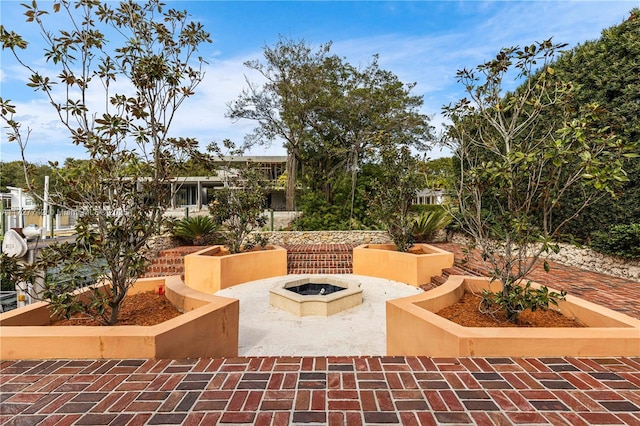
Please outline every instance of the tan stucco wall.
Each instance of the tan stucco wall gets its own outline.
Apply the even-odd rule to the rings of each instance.
[[[435,312],[450,304],[455,303],[465,290],[479,291],[489,285],[489,278],[453,276],[444,284],[433,290],[418,295],[387,302],[387,355],[410,355],[458,357],[465,356],[634,356],[640,356],[640,320],[625,315],[569,295],[566,301],[560,303],[559,309],[567,316],[574,316],[585,324],[593,326],[585,328],[478,328],[460,326],[439,316]],[[494,290],[497,283],[493,282]]]
[[[261,250],[222,256],[212,256],[211,254],[221,250],[222,246],[214,246],[189,255],[185,256],[185,284],[189,287],[202,293],[211,294],[228,287],[260,279],[287,275],[287,253],[284,248],[277,246],[269,246],[269,250]]]
[[[198,293],[186,287],[178,276],[172,277],[144,279],[138,280],[131,292],[154,290],[164,282],[167,297],[180,311],[189,311],[178,317],[155,326],[115,326],[95,327],[73,326],[39,326],[33,324],[48,324],[50,312],[44,301],[0,315],[0,359],[109,358],[170,358],[238,356],[239,300]]]
[[[441,275],[442,269],[453,266],[454,258],[453,254],[433,246],[425,244],[418,244],[414,247],[421,247],[429,254],[417,254],[398,252],[393,244],[364,244],[353,249],[353,274],[369,276],[388,279],[409,284],[417,287],[430,281],[432,277]]]

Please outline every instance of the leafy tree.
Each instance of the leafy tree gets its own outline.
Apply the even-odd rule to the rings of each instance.
[[[325,177],[344,173],[348,175],[351,183],[350,190],[350,214],[353,219],[358,174],[364,162],[377,160],[378,150],[388,146],[411,146],[424,150],[431,138],[431,130],[428,117],[418,112],[423,103],[422,97],[410,94],[415,84],[404,84],[392,72],[380,69],[377,56],[374,56],[371,63],[362,69],[357,68],[345,63],[340,78],[334,78],[331,83],[336,87],[329,91],[326,107],[322,108],[316,113],[312,128],[303,148],[303,157],[319,159]],[[325,191],[329,203],[334,192],[329,186]],[[310,161],[305,161],[305,165],[309,165]],[[318,181],[314,178],[310,183]]]
[[[309,189],[302,190],[298,204],[302,214],[292,221],[291,226],[293,230],[339,230],[362,229],[376,229],[381,226],[370,214],[370,194],[372,190],[373,181],[378,174],[378,168],[376,164],[364,163],[360,169],[352,208],[352,196],[350,175],[343,173],[331,178],[331,186],[333,190],[333,195],[330,202],[326,199],[324,191]]]
[[[0,162],[0,192],[8,192],[7,187],[10,186],[26,189],[30,186],[34,191],[41,192],[44,187],[45,176],[54,174],[52,168],[48,165],[27,163],[25,164],[21,161],[14,161],[10,162]],[[27,184],[25,177],[25,166],[31,181]]]
[[[567,100],[572,88],[556,78],[551,62],[562,45],[547,40],[521,49],[515,47],[501,50],[495,58],[473,69],[463,69],[457,73],[458,80],[466,89],[468,97],[443,109],[452,122],[447,135],[459,169],[455,187],[457,195],[455,215],[460,225],[476,242],[483,260],[491,264],[492,276],[502,282],[503,290],[495,294],[486,294],[485,299],[499,304],[511,322],[517,322],[519,313],[526,308],[545,308],[562,295],[523,291],[519,283],[532,269],[540,256],[558,248],[554,241],[568,221],[574,218],[602,192],[612,193],[619,183],[626,179],[622,166],[622,159],[628,147],[600,120],[600,108],[594,104],[585,105],[578,116],[571,118]],[[555,215],[569,188],[585,188],[590,186],[599,191],[589,193],[576,208],[572,216],[559,219]],[[560,112],[555,116],[565,122],[559,131],[554,131],[557,127],[542,116],[542,111],[553,106]],[[507,77],[522,83],[515,92],[507,93],[504,88]]]
[[[419,113],[423,98],[410,94],[415,84],[404,84],[391,72],[380,69],[377,56],[365,67],[361,69],[353,66],[340,57],[330,54],[331,44],[322,45],[315,53],[304,41],[298,42],[281,39],[274,48],[264,47],[265,62],[253,61],[245,65],[265,76],[267,82],[260,89],[251,84],[230,107],[229,116],[236,119],[244,118],[258,121],[259,126],[246,140],[250,142],[271,142],[278,138],[284,139],[288,154],[287,177],[287,208],[292,210],[298,161],[301,165],[304,186],[324,195],[327,203],[332,205],[336,185],[341,183],[344,173],[350,177],[351,215],[353,220],[357,187],[357,175],[363,162],[375,157],[380,144],[425,146],[431,137],[428,117]],[[386,138],[378,137],[383,132]]]
[[[295,210],[295,193],[298,170],[299,150],[310,115],[314,108],[315,84],[324,78],[315,74],[322,70],[321,64],[326,61],[335,61],[335,57],[329,58],[330,44],[320,46],[316,53],[303,41],[296,42],[282,37],[275,46],[264,48],[264,63],[257,60],[245,62],[245,66],[259,73],[267,80],[262,88],[247,80],[247,87],[234,102],[229,104],[228,116],[234,120],[247,119],[256,121],[258,126],[253,133],[247,135],[245,142],[249,146],[256,143],[269,144],[279,138],[283,140],[287,153],[286,171],[287,175],[286,192],[286,210]]]
[[[224,187],[215,191],[213,200],[209,204],[209,211],[215,224],[226,229],[221,235],[230,253],[237,253],[243,249],[248,249],[257,244],[264,246],[268,242],[260,237],[249,239],[249,234],[254,230],[263,227],[267,221],[264,211],[266,204],[266,192],[268,188],[268,181],[258,166],[247,159],[247,163],[235,162],[228,162],[222,171]],[[244,149],[237,149],[231,141],[225,139],[224,146],[232,156],[242,156]],[[220,149],[214,145],[210,145],[210,149],[217,153],[222,162],[225,157]]]
[[[386,146],[380,150],[379,174],[374,184],[374,190],[372,194],[372,212],[376,219],[385,225],[398,251],[407,252],[413,245],[413,237],[412,233],[414,222],[408,213],[418,190],[424,188],[424,182],[423,175],[419,172],[418,161],[411,153],[409,148],[405,146],[398,147]]]
[[[453,157],[443,157],[424,161],[420,163],[420,167],[426,178],[427,188],[436,189],[447,189],[451,187],[451,182],[455,177],[455,170],[453,164]]]
[[[625,145],[636,145],[636,152],[640,151],[640,105],[638,101],[640,87],[640,9],[634,8],[624,22],[602,31],[600,38],[586,42],[562,54],[553,65],[557,75],[565,81],[571,82],[574,88],[570,108],[577,112],[582,104],[596,103],[600,104],[600,118],[603,126],[611,128]],[[602,197],[581,212],[579,219],[568,224],[564,232],[583,242],[588,242],[593,231],[607,232],[610,227],[621,224],[640,223],[640,161],[636,158],[625,158],[623,165],[629,179],[616,189],[616,198]],[[583,195],[582,190],[569,190],[558,213],[562,217],[568,217],[580,205]],[[556,114],[555,110],[551,109],[544,114],[548,117]]]
[[[168,136],[176,111],[202,81],[202,59],[194,56],[199,45],[211,41],[201,24],[189,21],[187,11],[168,10],[157,0],[144,2],[124,1],[117,4],[95,0],[74,2],[58,1],[53,3],[54,19],[35,2],[25,5],[27,20],[38,27],[46,45],[44,53],[47,69],[40,69],[22,59],[19,51],[28,47],[27,41],[3,25],[0,29],[1,48],[9,49],[30,74],[27,85],[45,96],[68,131],[72,142],[85,148],[90,159],[61,176],[74,190],[65,197],[54,193],[53,202],[59,205],[80,207],[83,213],[78,222],[75,244],[53,246],[43,251],[37,266],[44,268],[56,266],[74,282],[79,267],[89,274],[104,279],[111,286],[102,291],[93,290],[93,297],[84,302],[68,294],[69,287],[55,282],[45,282],[44,297],[50,300],[55,308],[66,315],[79,311],[105,324],[115,324],[126,293],[147,265],[142,250],[151,236],[158,230],[168,197],[169,185],[177,162],[197,153],[197,141]],[[20,144],[24,161],[29,132],[21,129],[16,110],[9,100],[0,99],[1,116],[9,128],[8,140]],[[87,101],[99,93],[105,95],[101,106],[95,106]]]

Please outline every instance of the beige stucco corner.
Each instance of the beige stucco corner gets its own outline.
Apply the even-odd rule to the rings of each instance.
[[[430,282],[432,277],[441,275],[443,269],[453,266],[454,260],[454,254],[427,244],[417,244],[413,247],[421,247],[427,254],[418,254],[398,252],[393,244],[365,244],[353,248],[353,274],[369,276],[388,279],[409,284],[416,287]]]
[[[438,316],[435,312],[456,302],[466,290],[477,292],[490,286],[492,291],[499,289],[499,283],[490,283],[490,278],[478,277],[452,276],[445,283],[437,288],[415,296],[388,301],[386,306],[387,344],[387,355],[417,355],[441,357],[478,356],[486,357],[497,356],[519,357],[562,356],[640,356],[640,320],[569,295],[557,308],[565,315],[576,318],[589,327],[583,328],[486,328],[464,327]]]
[[[185,286],[179,276],[170,277],[139,279],[129,292],[157,291],[158,286],[163,286],[167,297],[177,308],[185,313],[175,318],[153,326],[46,326],[50,319],[50,310],[47,303],[40,302],[5,313],[0,314],[0,359],[29,359],[168,358],[226,357],[238,355],[239,300],[199,293]]]
[[[251,281],[278,276],[287,275],[287,251],[281,246],[267,246],[268,250],[258,250],[247,252],[218,256],[214,255],[224,249],[223,246],[212,246],[189,255],[185,256],[185,284],[189,287],[203,293],[212,294],[222,289]]]

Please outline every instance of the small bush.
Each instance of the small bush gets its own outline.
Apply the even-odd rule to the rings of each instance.
[[[621,257],[627,259],[640,259],[640,223],[626,225],[617,225],[610,227],[608,232],[599,231],[592,233],[592,239],[590,245],[595,251],[605,254]]]
[[[433,240],[437,232],[450,224],[453,218],[442,208],[437,210],[433,210],[421,213],[419,217],[415,219],[412,230],[412,234],[416,242],[428,242]]]
[[[445,207],[443,205],[437,204],[421,204],[419,205],[411,205],[410,209],[410,213],[414,213],[420,215],[424,213],[428,213],[434,211],[438,212],[439,211],[445,211]]]
[[[214,236],[218,228],[218,227],[209,216],[195,216],[184,218],[176,222],[173,226],[173,231],[174,236],[182,238],[194,245],[206,245]]]
[[[550,304],[558,306],[558,302],[566,300],[566,291],[562,290],[560,293],[553,291],[549,292],[547,287],[541,285],[540,289],[531,289],[531,282],[527,282],[526,286],[516,285],[512,285],[508,291],[494,292],[483,290],[482,297],[481,312],[492,315],[499,311],[503,311],[507,313],[507,319],[513,323],[518,323],[519,314],[528,309],[535,311],[539,309],[544,311],[548,310]]]

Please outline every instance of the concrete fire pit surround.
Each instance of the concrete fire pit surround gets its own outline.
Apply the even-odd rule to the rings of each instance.
[[[239,300],[200,293],[185,286],[179,276],[139,279],[130,290],[130,294],[148,291],[158,291],[158,287],[162,287],[166,298],[184,314],[154,326],[48,326],[51,313],[48,303],[40,302],[0,314],[0,358],[4,360],[47,359],[89,359],[110,358],[114,359],[147,358],[175,359],[209,357],[237,357],[239,325]]]
[[[501,285],[497,282],[490,283],[490,279],[485,277],[451,276],[443,285],[422,294],[388,301],[386,306],[387,352],[389,356],[405,356],[416,355],[436,357],[562,357],[566,356],[589,357],[640,356],[640,320],[570,295],[557,306],[562,314],[577,319],[587,327],[581,328],[530,328],[464,327],[437,315],[438,311],[457,302],[467,290],[478,294],[484,289],[499,290]],[[532,283],[532,288],[540,288],[538,284]]]
[[[362,290],[358,281],[352,278],[345,279],[324,275],[313,275],[295,279],[288,279],[283,276],[283,282],[270,289],[270,305],[291,313],[300,317],[313,315],[318,316],[329,316],[349,309],[362,304]],[[287,289],[311,283],[316,283],[329,284],[338,287],[344,288],[344,290],[325,295],[302,295]]]

